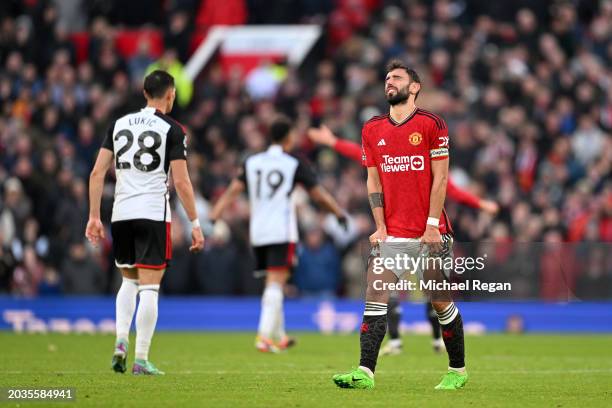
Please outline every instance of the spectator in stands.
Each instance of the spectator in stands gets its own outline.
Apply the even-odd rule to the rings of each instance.
[[[100,292],[100,288],[106,287],[106,278],[100,265],[93,260],[88,253],[85,243],[81,240],[70,245],[68,255],[61,268],[61,274],[62,290],[64,294],[85,295],[92,295]]]
[[[178,105],[182,108],[186,108],[189,104],[193,96],[193,82],[187,75],[181,62],[178,58],[177,52],[175,49],[169,48],[164,53],[160,59],[149,66],[146,71],[145,75],[155,70],[161,69],[166,71],[171,74],[174,78],[176,90],[176,98]]]
[[[150,54],[150,42],[146,40],[138,42],[138,49],[136,54],[129,59],[128,64],[131,82],[139,87],[141,87],[144,76],[147,69],[154,61]]]
[[[321,228],[313,226],[306,233],[305,239],[298,249],[298,266],[295,273],[295,283],[301,295],[310,297],[327,298],[332,298],[336,296],[341,278],[340,263],[340,258],[336,247],[326,239]]]
[[[0,41],[0,175],[2,198],[0,208],[0,291],[31,295],[53,284],[52,266],[63,276],[60,266],[69,258],[66,243],[78,243],[82,236],[83,182],[110,119],[143,106],[141,80],[143,70],[165,66],[176,78],[179,107],[171,114],[187,126],[191,157],[202,209],[215,201],[246,155],[262,150],[269,120],[280,111],[291,116],[300,132],[297,154],[311,160],[352,214],[371,221],[361,168],[314,145],[305,137],[305,130],[324,122],[340,137],[359,142],[362,123],[385,109],[380,69],[389,56],[400,56],[416,67],[430,92],[419,97],[420,104],[446,119],[451,135],[451,174],[461,187],[501,203],[497,219],[447,203],[457,240],[509,242],[518,240],[591,243],[612,241],[612,95],[610,84],[612,62],[611,1],[549,4],[545,2],[447,2],[354,0],[335,2],[277,2],[236,0],[227,2],[179,0],[140,10],[141,1],[101,6],[101,2],[1,2]],[[263,98],[255,70],[250,81],[212,60],[195,83],[183,73],[192,40],[216,22],[229,24],[312,21],[325,19],[325,35],[299,70],[287,65],[280,76],[267,76]],[[193,292],[254,293],[259,289],[250,272],[251,260],[243,246],[248,208],[242,199],[228,213],[230,240],[215,242],[217,275],[195,274],[204,264],[189,258],[183,264]],[[146,21],[163,34],[165,53],[155,62],[145,41],[133,56],[116,48],[115,35],[125,26],[134,29]],[[358,243],[337,243],[335,256],[342,271],[340,294],[361,296],[354,269],[360,262]],[[50,245],[46,256],[22,241],[27,221],[33,217],[38,222],[37,238],[47,237]],[[319,222],[315,211],[306,200],[301,207],[302,227],[307,231]],[[589,269],[588,276],[574,278],[582,294],[605,278]],[[72,31],[84,23],[87,29],[79,61]],[[111,213],[113,176],[105,187],[102,215]],[[543,273],[530,279],[536,282],[554,275],[554,265],[546,264]],[[315,259],[327,242],[318,247],[313,232],[311,254]],[[546,297],[557,298],[561,290],[541,288]],[[109,246],[106,242],[101,260],[107,259]],[[68,15],[79,16],[67,24]],[[173,16],[163,24],[162,15]],[[233,255],[236,263],[224,262]]]

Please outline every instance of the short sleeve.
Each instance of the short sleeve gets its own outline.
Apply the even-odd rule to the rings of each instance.
[[[186,160],[187,156],[187,137],[182,127],[176,124],[172,124],[168,134],[167,143],[168,161],[178,160]]]
[[[298,166],[296,170],[295,178],[295,182],[302,184],[305,188],[309,190],[314,187],[318,185],[318,181],[316,175],[310,166],[303,161],[298,158]]]
[[[448,159],[449,155],[449,139],[447,126],[443,119],[437,118],[433,123],[430,131],[429,146],[431,160],[439,160]]]
[[[364,126],[362,129],[362,165],[366,167],[375,167],[376,165],[374,160],[374,156],[369,144],[369,140],[368,140],[366,127]]]
[[[103,148],[110,150],[114,152],[114,146],[113,137],[115,122],[113,122],[108,128],[107,130],[101,146]]]

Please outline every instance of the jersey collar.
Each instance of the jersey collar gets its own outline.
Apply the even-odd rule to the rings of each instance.
[[[267,150],[269,153],[274,154],[281,154],[283,151],[281,146],[276,144],[274,144],[270,146],[269,147]]]
[[[414,117],[418,110],[418,109],[416,106],[415,108],[409,116],[401,122],[397,122],[392,118],[390,114],[388,116],[390,123],[397,127],[401,126],[409,121]]]
[[[156,112],[161,113],[158,109],[151,107],[145,106],[147,107],[142,108],[141,111],[141,112],[156,113]]]

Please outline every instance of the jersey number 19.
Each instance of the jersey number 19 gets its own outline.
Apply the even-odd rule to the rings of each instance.
[[[269,193],[263,198],[271,199],[282,185],[284,181],[284,177],[281,171],[273,169],[274,170],[270,170],[264,178],[262,174],[262,170],[258,169],[256,172],[256,198],[261,200],[262,196],[262,179],[265,179],[265,183],[269,188]]]

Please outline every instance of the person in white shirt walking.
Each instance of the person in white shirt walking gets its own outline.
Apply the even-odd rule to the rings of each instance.
[[[277,352],[293,346],[296,341],[285,334],[283,303],[283,288],[294,265],[295,247],[298,240],[298,230],[295,204],[292,193],[297,183],[301,184],[308,192],[313,200],[336,216],[341,224],[346,226],[346,217],[332,196],[318,184],[316,176],[309,166],[299,159],[287,153],[292,150],[294,143],[294,131],[291,123],[286,117],[280,117],[271,125],[270,132],[271,145],[266,151],[253,155],[246,159],[238,176],[234,179],[215,205],[210,214],[211,221],[215,222],[221,215],[225,207],[233,201],[242,191],[247,190],[251,209],[250,222],[250,239],[256,259],[256,270],[266,270],[266,284],[262,299],[262,305],[258,333],[256,340],[256,348],[263,352]]]
[[[164,374],[148,360],[149,349],[157,321],[158,295],[161,280],[171,258],[172,248],[170,233],[171,216],[169,202],[168,178],[171,172],[178,196],[192,223],[192,244],[189,250],[196,252],[203,249],[204,239],[197,215],[193,190],[186,164],[186,135],[182,126],[166,114],[172,110],[175,97],[174,77],[163,71],[157,70],[148,75],[144,82],[144,93],[147,103],[146,107],[137,112],[128,114],[111,123],[90,176],[89,190],[90,210],[85,236],[94,246],[105,237],[104,227],[100,219],[100,205],[105,176],[112,164],[115,168],[116,176],[115,196],[111,221],[111,230],[115,262],[122,274],[123,281],[116,298],[116,343],[111,365],[115,372],[125,373],[130,328],[135,312],[137,295],[140,299],[136,315],[136,359],[132,370],[133,374],[157,375]]]

